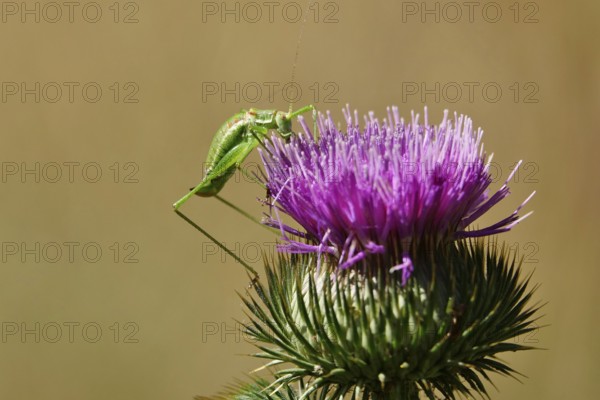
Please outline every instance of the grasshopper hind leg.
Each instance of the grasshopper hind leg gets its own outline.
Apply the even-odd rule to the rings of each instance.
[[[172,205],[175,211],[176,211],[190,198],[194,195],[199,195],[205,197],[211,196],[209,193],[204,196],[199,192],[203,189],[207,189],[211,187],[211,183],[205,179],[199,184],[195,187],[190,189],[188,193]]]
[[[178,201],[172,205],[176,211],[191,197],[199,192],[207,195],[205,197],[210,197],[216,195],[231,176],[231,172],[240,165],[248,155],[259,143],[254,139],[240,144],[234,147],[225,154],[217,164],[213,167],[208,175],[204,178],[202,182]]]

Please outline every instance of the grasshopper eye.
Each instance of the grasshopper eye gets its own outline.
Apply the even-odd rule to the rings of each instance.
[[[283,135],[291,133],[291,124],[292,126],[291,119],[283,112],[277,112],[275,119],[277,127],[278,132]]]

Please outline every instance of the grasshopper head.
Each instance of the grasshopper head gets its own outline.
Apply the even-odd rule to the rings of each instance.
[[[288,113],[282,111],[278,111],[275,116],[275,120],[278,132],[285,138],[289,137],[292,133],[292,123],[291,119],[288,115]]]

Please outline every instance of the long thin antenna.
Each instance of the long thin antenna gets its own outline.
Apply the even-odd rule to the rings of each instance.
[[[312,3],[312,0],[307,0],[307,5],[301,26],[299,36],[297,41],[295,54],[294,61],[292,68],[291,79],[291,84],[295,84],[295,77],[296,67],[298,62],[301,43],[304,30],[306,24],[309,11],[310,7]],[[292,102],[290,100],[288,114],[291,114],[293,106]]]
[[[197,230],[199,231],[224,251],[235,259],[244,266],[247,271],[257,277],[259,276],[258,272],[249,265],[238,256],[226,247],[207,232],[191,220],[185,215],[178,210],[175,210],[176,214],[179,216],[191,225]]]

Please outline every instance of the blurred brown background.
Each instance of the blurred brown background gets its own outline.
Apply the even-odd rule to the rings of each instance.
[[[296,11],[306,8],[305,0],[294,2],[240,2],[162,1],[88,3],[2,2],[0,29],[1,130],[2,194],[0,198],[2,257],[0,268],[0,399],[190,399],[197,394],[210,394],[259,365],[259,361],[243,356],[254,349],[236,332],[234,318],[245,319],[236,290],[242,292],[249,283],[239,263],[216,252],[213,245],[173,213],[170,205],[202,178],[202,164],[212,137],[222,122],[243,107],[288,109],[280,89],[289,82],[300,25]],[[535,301],[547,301],[540,324],[550,326],[518,340],[548,349],[504,356],[526,377],[523,385],[510,378],[495,377],[499,392],[490,387],[494,399],[535,399],[593,398],[597,391],[598,325],[598,163],[600,86],[599,34],[600,2],[554,0],[465,4],[456,2],[317,1],[310,6],[295,76],[303,94],[288,93],[297,107],[311,103],[339,118],[345,102],[362,113],[372,110],[382,117],[387,105],[398,105],[404,117],[428,104],[431,122],[439,120],[445,107],[472,116],[476,125],[484,127],[486,150],[495,153],[498,189],[514,162],[524,159],[524,166],[511,185],[513,194],[481,225],[512,211],[533,189],[539,192],[527,208],[536,214],[502,237],[524,260],[523,271],[535,271],[533,282],[541,284]],[[275,238],[215,200],[194,198],[182,210],[258,268],[261,264],[259,249],[272,247]],[[239,176],[223,190],[223,196],[258,216],[265,210],[254,200],[265,193]],[[255,153],[247,161],[252,168],[259,160]]]

